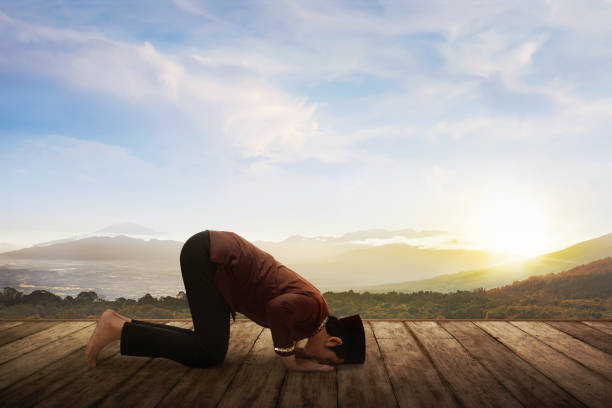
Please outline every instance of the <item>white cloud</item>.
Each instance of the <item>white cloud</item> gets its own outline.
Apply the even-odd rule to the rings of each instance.
[[[513,176],[547,189],[551,197],[563,197],[574,188],[580,190],[581,180],[588,179],[602,191],[591,192],[588,198],[602,207],[610,201],[601,152],[588,152],[556,151],[557,159],[544,160],[557,141],[574,140],[566,146],[581,146],[581,138],[607,138],[611,121],[612,101],[605,94],[611,83],[589,74],[594,66],[604,72],[610,53],[610,7],[608,3],[544,2],[458,2],[452,1],[371,3],[372,10],[360,9],[360,3],[268,1],[253,3],[244,24],[244,11],[218,16],[198,1],[176,0],[177,13],[187,21],[205,21],[204,35],[191,25],[183,31],[187,42],[165,48],[163,40],[116,37],[117,33],[29,23],[0,13],[0,71],[44,78],[121,103],[148,107],[153,120],[173,107],[200,132],[194,143],[186,143],[184,134],[173,135],[188,157],[179,156],[167,167],[152,165],[118,146],[95,145],[61,138],[49,140],[39,147],[55,155],[53,163],[77,185],[100,185],[116,192],[142,182],[165,193],[153,201],[158,206],[193,216],[180,227],[188,230],[194,222],[213,218],[205,209],[224,208],[214,219],[231,227],[239,222],[256,237],[258,231],[275,229],[280,236],[287,231],[340,233],[354,228],[358,222],[380,227],[400,222],[414,227],[451,229],[474,204],[469,195],[484,182]],[[516,148],[515,163],[495,163],[503,154],[492,151],[480,158],[481,151],[504,145]],[[130,174],[123,180],[113,179],[104,163],[114,163],[117,174]],[[563,213],[566,219],[579,215],[578,204]],[[455,161],[444,156],[446,147],[457,148]],[[251,198],[247,204],[235,200],[237,190]],[[336,92],[325,87],[334,81],[346,85]],[[358,88],[370,86],[377,92],[363,96]],[[222,146],[216,152],[206,150],[212,142]],[[21,165],[21,169],[43,171],[38,167]],[[538,165],[548,166],[543,177]],[[270,219],[278,220],[277,226],[268,226]],[[554,174],[564,179],[554,185]],[[26,174],[13,173],[18,181]],[[516,175],[520,163],[525,171]],[[475,150],[460,150],[467,145]]]
[[[227,137],[232,144],[242,150],[245,157],[253,156],[270,157],[278,161],[294,161],[304,143],[317,132],[318,126],[315,114],[316,106],[303,98],[296,98],[266,83],[265,79],[253,78],[247,75],[228,80],[222,73],[203,73],[193,69],[178,56],[170,56],[159,51],[151,43],[137,44],[109,39],[102,36],[61,29],[34,26],[4,16],[5,24],[3,46],[12,50],[0,62],[0,69],[7,71],[28,71],[36,75],[50,76],[74,87],[112,96],[128,101],[162,100],[174,104],[200,126],[201,130],[216,136]],[[62,43],[55,52],[49,52],[47,48],[56,46],[55,42]],[[318,155],[314,148],[309,154]],[[326,160],[324,153],[320,158]]]
[[[462,73],[482,77],[488,77],[493,74],[501,74],[505,80],[517,81],[519,76],[531,65],[533,55],[541,46],[545,40],[545,36],[541,35],[536,38],[524,39],[513,38],[509,35],[500,33],[493,28],[466,38],[461,38],[445,43],[438,48],[448,63],[448,71]]]
[[[272,25],[270,34],[262,38],[242,36],[233,43],[171,54],[160,50],[151,43],[117,40],[101,34],[35,25],[2,15],[4,39],[0,43],[10,57],[0,58],[0,69],[50,76],[72,86],[130,101],[165,101],[178,107],[208,138],[223,137],[245,157],[258,157],[272,162],[293,161],[311,157],[326,161],[335,161],[358,157],[357,152],[347,152],[348,146],[360,137],[358,132],[336,131],[320,119],[319,108],[327,103],[292,95],[274,84],[277,78],[288,78],[317,84],[362,73],[381,79],[399,80],[406,89],[401,96],[385,94],[371,98],[370,116],[387,117],[396,134],[411,124],[401,120],[399,109],[409,99],[423,109],[444,111],[454,107],[463,100],[478,101],[483,80],[499,73],[502,91],[558,101],[575,99],[570,88],[561,83],[529,84],[522,78],[533,67],[535,55],[545,46],[548,34],[535,30],[544,20],[557,26],[576,28],[566,19],[568,5],[539,3],[526,9],[519,4],[470,2],[458,8],[453,3],[437,2],[416,5],[402,2],[388,2],[373,12],[329,2],[300,4],[287,2],[261,2],[253,24]],[[497,116],[475,117],[436,119],[419,130],[430,136],[445,132],[456,138],[488,128],[507,135],[536,135],[542,128]],[[434,72],[420,65],[420,57],[396,37],[421,33],[439,33],[442,39],[429,44],[429,50],[438,52],[444,65]],[[212,17],[202,3],[189,0],[176,0],[175,5],[189,13]],[[601,25],[601,16],[588,12],[584,16]],[[519,21],[518,30],[512,30],[509,21]],[[278,32],[274,24],[281,24]]]

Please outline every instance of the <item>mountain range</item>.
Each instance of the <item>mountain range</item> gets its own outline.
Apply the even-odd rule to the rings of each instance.
[[[561,250],[515,262],[510,262],[494,266],[463,271],[456,273],[440,275],[429,279],[407,281],[390,284],[382,284],[365,287],[359,290],[375,293],[382,293],[391,291],[404,292],[430,291],[445,292],[460,290],[471,290],[477,288],[482,288],[486,289],[498,287],[533,276],[564,270],[603,258],[612,256],[612,233],[581,242]]]
[[[340,237],[326,236],[305,237],[298,235],[291,236],[280,242],[260,241],[253,241],[254,245],[274,255],[279,261],[287,263],[298,263],[305,260],[311,261],[341,254],[353,250],[399,242],[407,244],[414,241],[422,241],[433,240],[450,245],[459,245],[458,241],[454,241],[447,232],[435,230],[418,231],[411,229],[390,230],[382,229],[370,229],[346,233]]]
[[[111,225],[96,231],[90,233],[82,234],[66,238],[38,243],[33,246],[36,247],[41,247],[80,240],[85,238],[100,237],[106,236],[113,237],[119,235],[125,235],[134,238],[153,237],[159,233],[147,227],[131,222],[125,222]]]
[[[110,262],[126,260],[145,263],[160,262],[166,264],[178,262],[182,243],[178,241],[151,239],[147,241],[138,238],[134,238],[124,235],[111,236],[113,237],[96,236],[72,240],[63,241],[42,245],[35,245],[31,247],[7,252],[0,254],[0,259],[11,260],[39,260],[92,261],[106,261]]]
[[[336,237],[305,237],[294,235],[280,242],[252,241],[256,246],[271,254],[280,262],[304,276],[323,290],[340,290],[383,282],[392,282],[410,277],[414,279],[430,277],[439,274],[492,265],[505,259],[505,255],[476,250],[460,249],[436,249],[415,245],[420,240],[439,243],[453,248],[459,243],[443,231],[418,231],[407,229],[391,231],[383,229],[373,229],[352,232]],[[132,232],[146,229],[121,224],[100,231],[109,236],[99,235],[99,231],[83,235],[82,239],[73,237],[39,244],[33,246],[0,254],[0,260],[17,262],[34,261],[39,264],[46,261],[67,262],[81,261],[110,263],[127,261],[144,265],[157,265],[166,270],[176,271],[179,266],[179,256],[183,243],[175,240],[144,239],[135,237]],[[130,236],[116,232],[130,229]]]
[[[252,241],[256,246],[271,254],[279,261],[309,280],[323,292],[350,290],[377,292],[450,291],[497,287],[535,275],[556,272],[612,255],[612,233],[582,242],[561,250],[520,261],[508,262],[508,255],[473,249],[460,248],[462,244],[445,231],[403,229],[399,230],[372,229],[347,233],[339,237],[306,237],[295,235],[280,242]],[[0,263],[7,263],[0,276],[5,283],[33,284],[34,276],[39,281],[43,275],[45,264],[57,271],[63,270],[62,263],[85,262],[89,265],[74,265],[61,275],[48,274],[47,285],[60,278],[69,283],[80,279],[80,286],[104,288],[109,285],[108,279],[117,279],[114,285],[117,290],[128,281],[136,286],[145,284],[158,285],[163,281],[173,288],[181,284],[179,257],[183,242],[154,238],[146,240],[139,236],[154,235],[155,231],[132,223],[111,226],[83,236],[48,242],[0,254]],[[44,266],[34,274],[26,265],[35,263]],[[99,275],[95,271],[103,270],[105,275]],[[435,243],[428,246],[421,243]],[[116,267],[111,264],[122,264]]]

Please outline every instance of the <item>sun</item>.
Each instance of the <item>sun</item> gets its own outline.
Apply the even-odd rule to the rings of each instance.
[[[473,228],[474,237],[484,248],[498,252],[503,252],[518,257],[527,257],[545,253],[550,245],[549,213],[543,210],[534,200],[509,194],[497,194],[480,202],[481,206],[475,217]]]

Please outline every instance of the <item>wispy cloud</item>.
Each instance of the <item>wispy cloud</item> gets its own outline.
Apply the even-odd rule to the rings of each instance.
[[[196,65],[206,65],[206,61],[196,57],[189,61],[189,56],[173,56],[162,53],[149,42],[139,44],[111,39],[104,36],[70,30],[36,26],[5,16],[4,37],[3,43],[7,52],[1,62],[3,70],[15,72],[27,71],[34,75],[47,76],[73,87],[115,97],[125,102],[147,103],[151,99],[165,100],[177,106],[192,120],[200,124],[202,131],[208,133],[207,137],[226,137],[231,144],[242,151],[244,157],[256,156],[290,161],[295,159],[304,143],[317,132],[317,123],[314,114],[317,105],[309,103],[303,98],[296,98],[266,83],[265,79],[252,77],[249,73],[227,77],[224,73],[201,70]],[[62,46],[50,52],[58,43]]]
[[[107,194],[119,194],[138,213],[137,193],[152,199],[156,195],[134,185],[158,186],[164,193],[149,214],[164,214],[187,229],[190,223],[168,214],[178,206],[195,219],[204,220],[205,210],[224,209],[213,218],[222,224],[239,223],[253,234],[264,227],[274,239],[293,232],[339,234],[361,223],[359,227],[401,226],[470,230],[464,221],[479,204],[472,196],[495,183],[513,186],[516,179],[529,186],[525,191],[546,191],[545,203],[557,202],[555,211],[566,219],[585,213],[602,214],[612,203],[606,172],[609,168],[609,130],[612,118],[611,36],[612,4],[608,1],[518,1],[415,2],[271,1],[236,3],[175,0],[169,3],[145,2],[119,12],[106,4],[76,4],[64,8],[0,1],[0,79],[26,102],[0,104],[6,173],[15,181],[4,188],[39,201],[34,174],[45,171],[73,184],[71,194],[96,186]],[[102,136],[77,129],[68,121],[38,127],[11,120],[17,112],[37,118],[49,105],[38,106],[38,83],[52,87],[48,100],[62,95],[90,113],[109,106],[127,122],[155,131],[130,144],[130,133],[118,125]],[[566,200],[568,189],[588,195],[592,203],[588,210],[578,200]],[[278,220],[273,227],[246,214]],[[587,221],[575,231],[604,228]],[[17,79],[24,79],[30,88],[20,93]],[[129,117],[134,108],[144,112],[140,118]],[[252,199],[236,203],[237,192]],[[7,213],[13,217],[20,212],[14,204]],[[609,214],[599,225],[612,226]],[[45,183],[59,189],[51,175]],[[98,113],[97,120],[107,121],[106,113]],[[46,171],[38,163],[51,163]],[[587,179],[591,190],[580,182]]]

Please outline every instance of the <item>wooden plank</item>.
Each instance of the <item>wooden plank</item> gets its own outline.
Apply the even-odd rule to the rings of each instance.
[[[220,366],[208,368],[190,368],[186,373],[170,391],[159,403],[158,407],[214,407],[221,399],[258,337],[264,328],[251,321],[240,319],[230,325],[230,339],[227,356]]]
[[[543,322],[535,322],[519,321],[511,323],[516,326],[557,350],[579,362],[602,375],[608,379],[612,379],[612,356],[548,325]]]
[[[3,330],[23,324],[23,322],[21,321],[17,321],[7,322],[3,321],[1,322],[0,323],[0,331]]]
[[[384,362],[400,407],[428,406],[445,407],[459,406],[450,389],[443,381],[427,356],[422,352],[413,336],[402,322],[396,321],[369,321],[383,356]]]
[[[337,385],[336,370],[328,372],[300,372],[292,371],[288,372],[285,381],[281,390],[279,406],[283,408],[304,407],[337,407]]]
[[[521,407],[519,401],[511,394],[481,365],[445,330],[435,322],[405,322],[410,329],[427,351],[437,369],[450,385],[458,399],[466,406],[481,407],[485,406],[490,407]]]
[[[86,344],[85,343],[65,357],[50,364],[4,389],[0,393],[0,400],[5,407],[20,407],[31,406],[41,401],[59,389],[65,386],[87,372],[88,368],[84,356]],[[98,364],[116,354],[119,347],[119,340],[116,340],[114,345],[113,342],[99,352],[98,359]],[[91,325],[84,329],[84,338],[89,338],[94,331],[96,325]]]
[[[374,406],[378,408],[389,407],[397,407],[398,403],[393,391],[381,352],[371,327],[365,320],[364,324],[366,347],[366,356],[364,364],[352,364],[340,365],[337,367],[338,393],[338,405],[341,407],[355,407],[360,406],[369,407]]]
[[[108,349],[108,353],[112,353],[110,357],[98,362],[95,367],[84,372],[73,381],[38,402],[37,407],[47,407],[91,406],[113,391],[118,385],[138,372],[144,365],[153,360],[151,357],[127,356],[119,354],[120,342],[109,343],[103,350]],[[188,323],[181,322],[173,324],[182,327],[188,325]],[[84,354],[82,358],[85,365]]]
[[[124,382],[117,388],[113,389],[107,397],[101,402],[96,403],[96,407],[116,407],[120,406],[139,407],[154,407],[169,391],[191,367],[165,358],[154,358],[151,362],[147,364]],[[179,327],[192,329],[194,324],[184,322],[173,324]]]
[[[445,322],[440,324],[467,349],[469,353],[473,356],[484,366],[526,407],[582,407],[581,403],[503,345],[471,322]]]
[[[283,381],[287,371],[280,357],[274,352],[271,333],[269,328],[265,328],[257,340],[219,403],[219,408],[236,407],[275,407]]]
[[[337,372],[334,370],[329,372],[304,372],[288,371],[285,377],[280,393],[278,406],[292,408],[296,406],[309,407],[337,407]],[[301,339],[296,343],[296,347],[304,347],[309,339]]]
[[[12,327],[8,328],[4,330],[0,331],[0,347],[11,342],[25,337],[40,331],[48,328],[54,326],[58,322],[28,322]]]
[[[590,326],[577,322],[545,322],[548,324],[582,341],[607,353],[612,354],[612,336],[606,334]]]
[[[76,331],[92,325],[92,322],[63,322],[52,325],[52,326],[20,339],[11,342],[0,347],[0,364],[4,363],[36,349],[46,345]]]
[[[82,346],[82,343],[87,341],[91,332],[85,329],[96,324],[93,322],[85,322],[89,325],[72,333],[59,339],[10,361],[0,365],[0,390],[8,386],[37,371],[45,366],[63,358]]]
[[[598,322],[600,321],[584,321],[583,323],[607,334],[612,336],[612,322],[604,321]]]
[[[474,323],[482,328],[517,354],[584,404],[590,407],[608,407],[611,396],[612,385],[609,381],[530,335],[508,322],[498,322],[475,321]]]

